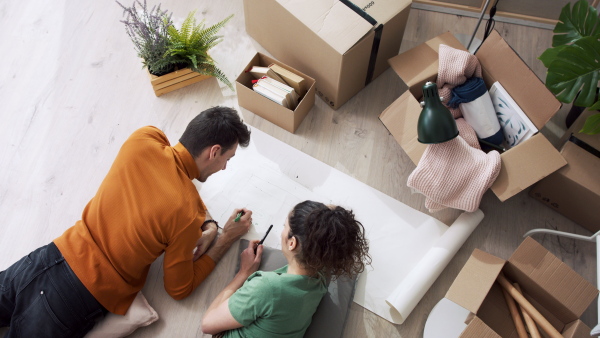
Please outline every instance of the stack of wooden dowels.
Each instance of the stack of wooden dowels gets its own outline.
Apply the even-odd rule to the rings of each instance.
[[[512,284],[501,272],[496,280],[502,287],[504,295],[518,334],[519,338],[541,338],[538,328],[538,326],[549,336],[553,338],[561,338],[563,337],[537,309],[524,297],[518,284],[516,283]],[[520,314],[522,313],[525,324],[524,324]],[[518,303],[519,307],[515,304]],[[527,329],[525,328],[526,323]]]

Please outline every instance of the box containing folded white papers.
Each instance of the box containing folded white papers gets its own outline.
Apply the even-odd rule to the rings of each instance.
[[[238,102],[240,106],[262,117],[288,131],[294,133],[310,110],[314,106],[315,94],[315,79],[299,71],[261,53],[257,53],[243,70],[236,80],[236,88],[238,96]]]

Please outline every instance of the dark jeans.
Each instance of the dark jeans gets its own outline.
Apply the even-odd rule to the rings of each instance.
[[[0,327],[11,326],[5,338],[20,337],[83,337],[94,325],[96,321],[104,318],[106,311],[85,287],[71,269],[53,242],[32,252],[21,259],[4,271],[0,272]]]

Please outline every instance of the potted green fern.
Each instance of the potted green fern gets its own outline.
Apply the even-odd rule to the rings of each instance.
[[[559,22],[555,25],[552,47],[543,52],[539,58],[547,69],[546,86],[556,96],[559,101],[594,110],[600,110],[600,101],[597,94],[598,90],[598,81],[600,77],[600,22],[597,10],[585,0],[580,0],[573,5],[572,11],[570,2],[564,6],[559,17]],[[600,113],[589,116],[581,132],[588,134],[600,134]]]
[[[157,96],[209,78],[214,77],[221,81],[233,90],[233,86],[222,71],[217,67],[214,60],[209,54],[209,50],[222,41],[222,37],[215,34],[231,19],[232,15],[218,23],[207,28],[204,24],[204,20],[198,24],[194,17],[195,11],[191,11],[178,30],[171,21],[172,14],[160,9],[160,5],[151,8],[147,7],[146,1],[142,2],[136,0],[131,7],[126,7],[116,1],[123,8],[126,19],[122,20],[138,54],[149,74],[152,86]]]

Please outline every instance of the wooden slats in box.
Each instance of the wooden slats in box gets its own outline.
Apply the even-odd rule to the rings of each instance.
[[[566,338],[589,337],[590,329],[579,318],[597,296],[599,290],[563,262],[530,237],[527,237],[507,261],[477,249],[473,253],[454,281],[445,297],[453,302],[470,311],[474,315],[461,335],[460,338],[479,338],[487,335],[491,330],[502,337],[518,337],[500,285],[494,281],[501,272],[511,281],[519,284],[526,299]]]

